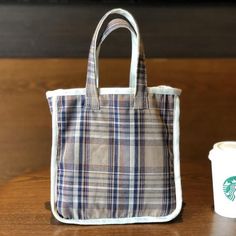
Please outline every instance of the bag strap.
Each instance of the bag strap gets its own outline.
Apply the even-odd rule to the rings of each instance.
[[[144,54],[142,45],[140,42],[139,30],[137,25],[133,17],[129,12],[119,8],[118,9],[114,9],[106,13],[99,22],[92,39],[89,55],[88,64],[87,76],[86,87],[86,107],[93,109],[100,109],[99,102],[99,90],[96,85],[98,85],[97,80],[98,80],[97,69],[97,47],[98,35],[104,22],[109,15],[114,14],[119,14],[125,17],[128,23],[133,29],[135,33],[136,39],[132,41],[132,48],[134,49],[132,53],[133,56],[131,64],[133,63],[133,71],[131,71],[133,77],[135,82],[134,87],[134,109],[143,109],[148,108],[147,93],[146,72],[146,68],[144,62]],[[111,32],[114,30],[110,30],[113,26],[114,21],[108,25],[109,31]],[[118,29],[124,26],[118,24],[114,29]]]
[[[135,80],[135,67],[136,69],[135,61],[136,53],[135,49],[135,45],[137,45],[137,39],[136,34],[134,30],[130,24],[125,20],[121,18],[117,18],[112,20],[107,24],[107,26],[104,32],[100,38],[99,41],[97,48],[96,56],[97,60],[98,61],[100,50],[102,44],[105,39],[114,31],[120,28],[124,28],[129,30],[131,34],[132,46],[131,64],[130,68],[129,87],[134,88],[135,88],[136,81]],[[99,68],[97,63],[97,69],[96,67],[97,74],[97,78],[96,83],[97,81],[97,86],[98,88],[99,80]]]

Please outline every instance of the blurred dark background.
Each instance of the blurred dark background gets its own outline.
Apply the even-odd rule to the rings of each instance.
[[[65,57],[87,57],[90,41],[95,28],[98,21],[103,14],[110,9],[116,7],[122,7],[130,11],[136,18],[139,24],[144,42],[147,57],[160,58],[193,57],[197,58],[202,57],[234,57],[236,53],[236,6],[235,1],[182,1],[166,0],[159,1],[129,0],[125,1],[111,0],[84,1],[66,0],[14,0],[6,1],[0,0],[0,57],[25,57],[29,58],[34,57],[56,57],[60,58]],[[116,31],[107,41],[106,46],[102,51],[101,57],[129,57],[130,47],[129,33],[125,32],[119,32],[119,38]],[[116,47],[112,47],[115,43]]]

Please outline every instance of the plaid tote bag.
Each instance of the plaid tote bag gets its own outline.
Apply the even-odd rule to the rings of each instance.
[[[123,9],[113,9],[105,14],[97,26],[91,43],[89,55],[86,84],[86,88],[62,89],[46,92],[52,116],[52,142],[51,165],[51,210],[56,219],[64,223],[77,224],[115,224],[161,222],[170,221],[178,215],[182,206],[182,197],[180,173],[179,148],[179,97],[181,90],[167,86],[147,87],[147,80],[143,49],[137,24],[132,15]],[[132,50],[129,88],[99,88],[98,77],[98,57],[101,44],[110,33],[119,28],[125,28],[130,31],[132,39]],[[105,24],[107,17],[114,14],[123,16],[120,18],[116,18]]]

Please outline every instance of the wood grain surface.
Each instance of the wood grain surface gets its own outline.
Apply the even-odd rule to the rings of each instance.
[[[0,59],[0,122],[1,126],[0,139],[0,147],[1,151],[0,162],[0,235],[43,235],[47,234],[54,235],[115,235],[209,235],[234,235],[236,231],[236,221],[217,216],[212,209],[212,195],[210,161],[208,159],[208,153],[215,142],[225,140],[236,140],[236,102],[236,59],[147,59],[148,75],[148,86],[165,84],[183,89],[181,97],[181,168],[184,198],[185,205],[182,213],[173,223],[123,226],[96,226],[89,227],[61,225],[52,218],[49,209],[49,172],[51,137],[51,118],[45,96],[45,91],[60,88],[84,87],[85,83],[87,60],[81,59]],[[100,87],[128,86],[129,59],[101,59],[100,64]]]
[[[203,167],[205,164],[202,160],[197,163],[193,163],[182,162],[182,177],[184,204],[182,212],[173,222],[157,224],[113,225],[105,226],[83,226],[67,225],[57,222],[52,215],[50,211],[49,196],[50,183],[49,174],[49,169],[45,169],[22,175],[13,179],[0,188],[0,235],[20,235],[24,236],[31,235],[84,235],[88,236],[97,235],[123,235],[132,236],[151,235],[196,236],[202,235],[221,236],[234,236],[236,229],[236,219],[230,219],[219,216],[213,212],[211,187],[210,180],[209,171]]]

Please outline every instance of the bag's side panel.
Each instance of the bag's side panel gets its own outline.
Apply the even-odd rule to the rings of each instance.
[[[162,202],[161,207],[161,212],[159,216],[167,216],[171,214],[176,208],[176,200],[175,181],[174,164],[173,141],[173,135],[174,129],[173,131],[174,109],[174,95],[160,94],[153,94],[152,99],[149,103],[151,108],[151,112],[154,116],[156,120],[155,121],[157,124],[161,124],[161,134],[159,135],[162,139],[162,146],[163,150],[162,157],[162,162],[157,165],[160,169],[157,173],[162,173],[162,191],[161,198]],[[155,157],[151,161],[155,166]],[[147,149],[153,148],[148,146]],[[154,149],[157,147],[154,144]],[[157,109],[152,109],[152,107],[155,108]],[[160,122],[158,119],[159,116]],[[153,150],[155,154],[155,150]]]

